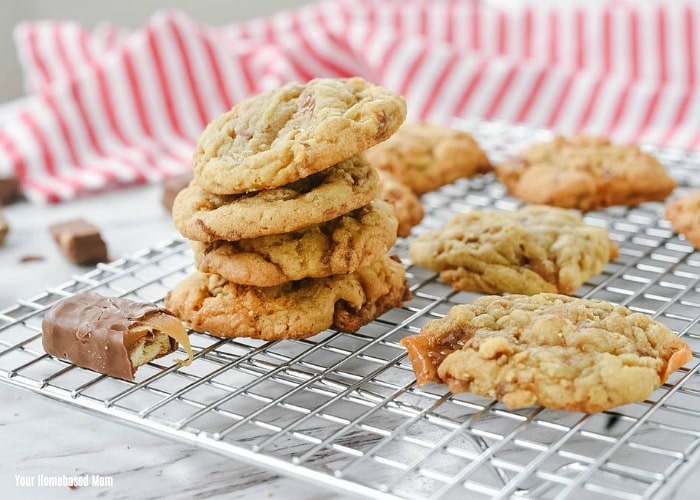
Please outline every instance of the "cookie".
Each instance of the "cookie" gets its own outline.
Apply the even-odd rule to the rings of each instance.
[[[376,200],[366,206],[334,219],[289,233],[242,240],[236,242],[216,241],[208,243],[192,242],[197,270],[207,273],[215,273],[234,283],[266,287],[306,278],[320,278],[335,274],[348,274],[383,258],[396,240],[397,221],[392,206],[381,200]]]
[[[345,79],[314,79],[307,83],[290,83],[242,102],[209,124],[200,136],[193,158],[194,175],[200,185],[207,191],[218,194],[233,194],[279,187],[321,171],[357,154],[386,139],[394,133],[405,119],[406,109],[404,98],[357,77]]]
[[[385,171],[379,171],[379,197],[393,206],[395,215],[398,220],[398,227],[397,234],[401,237],[407,237],[414,226],[421,222],[424,216],[424,211],[422,203],[416,194],[407,186]]]
[[[498,178],[508,189],[512,195],[532,204],[544,204],[587,211],[615,205],[636,205],[648,201],[663,201],[675,189],[675,182],[666,172],[662,164],[650,154],[642,152],[636,145],[614,144],[605,138],[585,136],[564,137],[559,136],[548,142],[532,145],[517,156],[495,167],[495,171]]]
[[[350,274],[290,282],[275,287],[257,287],[233,284],[218,275],[196,272],[177,285],[165,298],[166,308],[195,329],[220,337],[249,337],[270,340],[309,337],[329,328],[353,332],[390,309],[399,306],[408,295],[404,269],[401,263],[386,256],[371,265]]]
[[[515,295],[481,297],[472,304],[454,306],[444,318],[431,321],[416,335],[404,338],[401,342],[407,349],[419,384],[430,382],[445,382],[453,392],[468,392],[498,399],[512,409],[538,404],[548,408],[593,413],[645,399],[666,380],[668,376],[692,358],[690,347],[667,327],[644,314],[632,312],[627,308],[602,301],[582,299],[556,294],[540,294],[532,296]]]
[[[667,205],[664,214],[665,218],[670,221],[673,228],[678,233],[683,234],[686,238],[696,249],[700,249],[700,190],[696,190],[685,195],[675,200]]]
[[[414,263],[438,272],[442,280],[458,290],[498,293],[504,292],[530,294],[546,292],[572,293],[590,278],[600,273],[607,262],[618,256],[618,247],[609,240],[607,229],[585,225],[579,214],[572,211],[548,206],[528,206],[514,212],[475,210],[455,215],[443,228],[423,233],[410,244],[409,257]]]
[[[173,205],[173,218],[175,225],[182,235],[189,239],[206,242],[218,240],[234,241],[293,231],[334,218],[365,205],[375,198],[378,191],[378,173],[360,157],[353,157],[321,172],[282,187],[241,195],[222,196],[207,192],[199,185],[197,179],[177,195]]]
[[[491,170],[491,165],[485,153],[471,136],[465,132],[428,124],[414,123],[406,123],[389,139],[365,152],[365,156],[374,167],[389,172],[419,195],[436,189],[463,177],[471,177]]]

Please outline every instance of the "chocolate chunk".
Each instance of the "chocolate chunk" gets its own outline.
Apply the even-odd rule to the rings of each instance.
[[[18,262],[23,264],[33,262],[42,261],[46,258],[42,255],[36,254],[28,254],[21,256],[18,260]]]
[[[132,381],[138,367],[175,351],[180,341],[192,360],[192,354],[187,333],[179,320],[166,310],[149,303],[141,303],[122,298],[104,297],[94,292],[87,292],[61,300],[46,313],[42,323],[42,345],[47,353],[75,364],[104,374]]]
[[[108,261],[107,248],[105,243],[97,227],[83,219],[76,219],[51,226],[50,230],[57,244],[67,259],[76,264],[84,264]]]
[[[162,205],[171,213],[174,200],[178,193],[188,186],[194,175],[190,172],[188,172],[183,174],[168,178],[166,178],[163,182]]]
[[[3,245],[7,235],[9,231],[9,226],[1,210],[0,211],[0,246]]]
[[[6,205],[20,198],[20,185],[19,178],[13,175],[8,176],[0,176],[0,205]]]

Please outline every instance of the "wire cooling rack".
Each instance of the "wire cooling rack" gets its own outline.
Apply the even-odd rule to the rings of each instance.
[[[635,208],[616,207],[586,214],[586,223],[607,227],[622,255],[577,291],[577,295],[619,303],[656,317],[686,339],[695,357],[646,400],[594,416],[535,407],[513,411],[496,401],[470,394],[453,395],[440,385],[417,386],[400,338],[417,333],[427,321],[443,316],[453,305],[473,301],[477,294],[452,291],[426,269],[410,265],[405,256],[410,239],[399,241],[394,249],[404,260],[414,298],[351,335],[328,330],[309,339],[266,342],[247,339],[221,340],[193,330],[190,336],[196,360],[187,368],[176,363],[185,354],[181,351],[140,368],[135,383],[113,379],[45,355],[40,338],[42,315],[57,300],[88,289],[107,295],[161,303],[165,294],[193,268],[189,243],[178,239],[105,265],[0,312],[0,381],[69,405],[338,490],[375,498],[604,498],[646,498],[669,495],[700,457],[700,378],[697,373],[700,348],[700,255],[662,219],[663,204],[647,203]],[[444,225],[452,213],[482,206],[511,211],[520,206],[491,175],[462,180],[423,197],[427,215],[413,235]],[[465,121],[457,125],[473,133],[495,161],[529,143],[549,138],[547,131],[503,124]],[[700,156],[682,151],[652,148],[680,184],[674,196],[699,185]]]

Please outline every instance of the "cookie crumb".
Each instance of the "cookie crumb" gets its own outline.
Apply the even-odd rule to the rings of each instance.
[[[20,257],[18,260],[19,263],[27,263],[41,261],[45,260],[45,257],[43,255],[35,254],[28,254]]]

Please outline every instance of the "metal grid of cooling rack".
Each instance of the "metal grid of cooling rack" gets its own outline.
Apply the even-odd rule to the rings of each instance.
[[[477,295],[454,291],[439,282],[431,271],[412,266],[405,258],[409,240],[400,240],[394,250],[403,257],[414,298],[351,335],[327,331],[309,339],[266,343],[248,339],[220,340],[199,332],[190,332],[196,360],[187,368],[176,363],[182,351],[140,368],[134,383],[106,377],[45,355],[41,347],[40,328],[43,312],[59,299],[91,288],[102,294],[157,302],[192,269],[192,255],[187,241],[175,240],[97,268],[0,312],[0,381],[132,425],[336,489],[376,498],[507,498],[645,498],[668,494],[700,459],[700,377],[697,372],[700,349],[700,254],[669,228],[658,202],[631,208],[618,207],[586,214],[587,223],[606,227],[621,249],[620,257],[606,266],[604,272],[581,287],[576,295],[616,302],[652,315],[682,335],[693,349],[694,359],[646,400],[594,416],[535,407],[513,411],[498,402],[469,394],[453,395],[438,385],[418,387],[399,339],[418,332],[427,321],[442,316],[453,305],[472,301]],[[443,225],[452,213],[482,206],[511,211],[519,206],[490,175],[471,180],[463,180],[423,197],[427,215],[414,234]],[[457,125],[473,133],[495,161],[533,141],[546,139],[549,132],[499,123],[461,122]],[[660,148],[654,150],[680,184],[677,194],[692,188],[700,179],[700,155]]]

